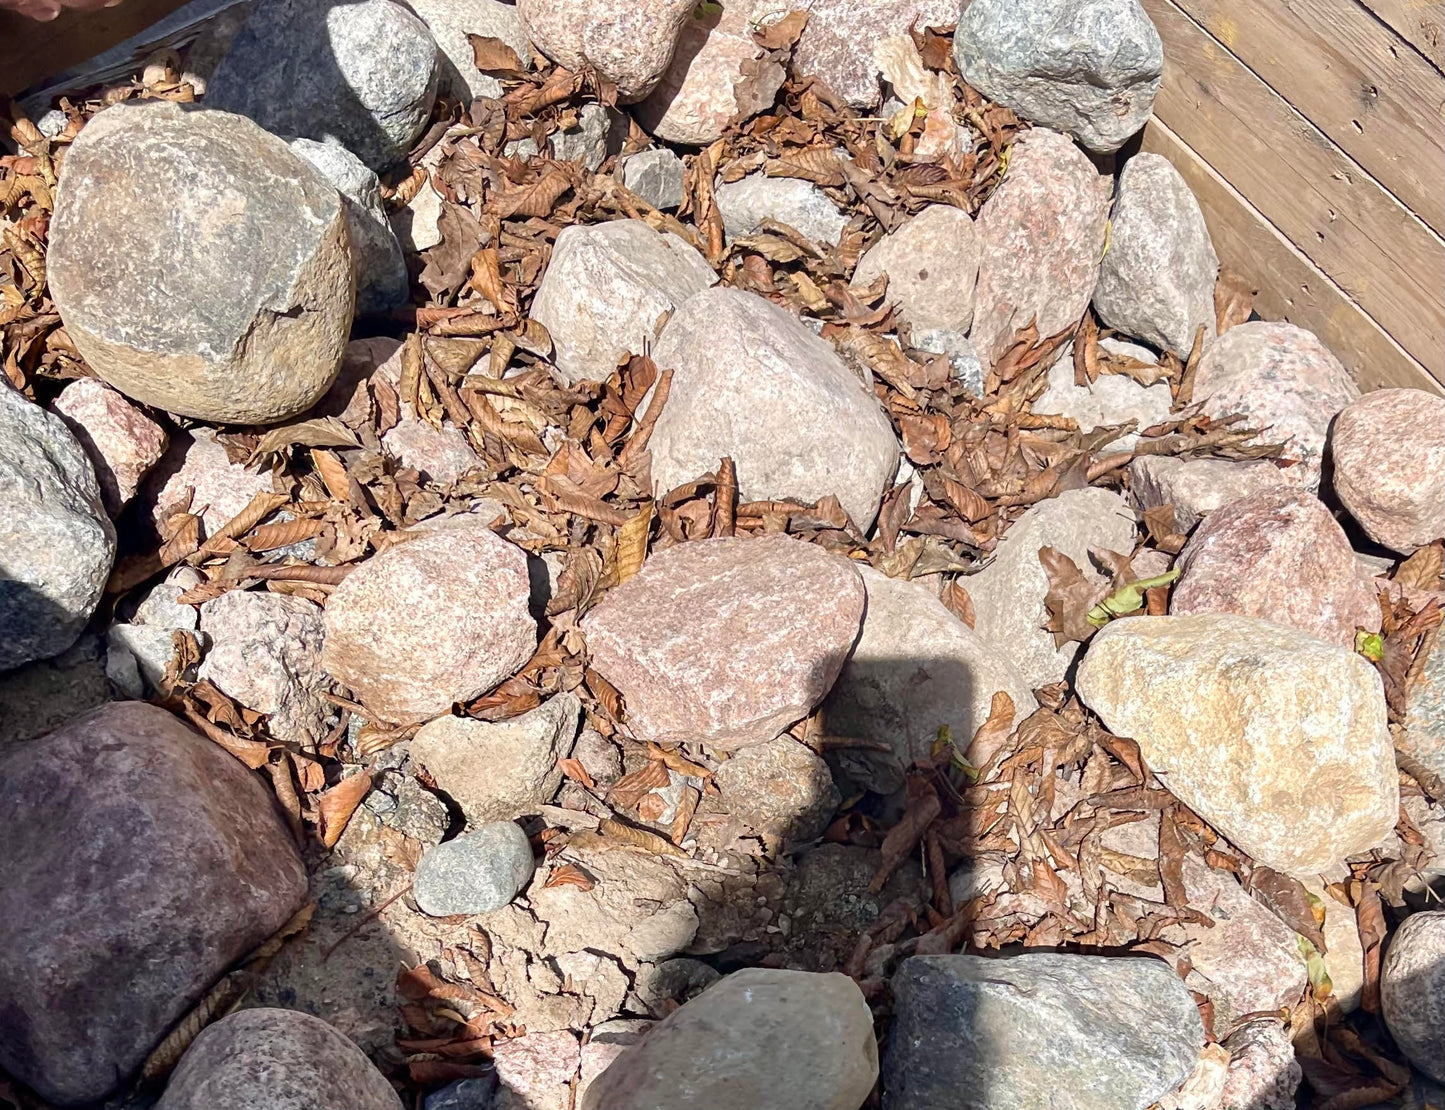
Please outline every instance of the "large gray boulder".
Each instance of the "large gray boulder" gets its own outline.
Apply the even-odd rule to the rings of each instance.
[[[1072,134],[1089,149],[1110,154],[1145,125],[1162,77],[1164,50],[1158,33],[1138,0],[975,0],[962,11],[954,39],[954,53],[961,73],[970,85],[1032,122]]]
[[[244,118],[217,111],[189,110],[168,102],[114,105],[89,122],[66,156],[50,235],[49,284],[68,334],[96,374],[128,396],[171,412],[217,422],[268,423],[303,412],[325,392],[338,368],[351,323],[355,293],[345,212],[334,186],[277,138]]]
[[[674,371],[669,398],[650,441],[653,483],[666,491],[717,468],[723,456],[735,461],[742,499],[794,498],[810,503],[834,494],[859,527],[867,530],[896,471],[900,446],[891,424],[873,394],[842,361],[830,343],[814,335],[789,312],[754,294],[727,287],[703,291],[682,304],[664,329],[652,356],[660,367]]]
[[[0,671],[61,653],[75,642],[99,601],[113,562],[116,534],[102,504],[100,488],[90,459],[61,418],[45,411],[5,383],[0,383],[0,630]]]
[[[206,102],[209,107],[247,116],[278,136],[338,141],[378,174],[400,161],[428,119],[435,97],[438,78],[438,47],[423,20],[390,0],[260,0],[209,81]]]
[[[727,976],[653,1027],[641,1042],[624,1050],[588,1088],[581,1110],[658,1110],[663,1107],[706,1107],[710,1110],[858,1110],[877,1079],[878,1067],[871,1012],[858,986],[844,975],[750,967]]]
[[[280,928],[300,905],[308,890],[305,867],[269,788],[233,757],[159,708],[135,701],[109,704],[41,738],[13,748],[0,761],[0,840],[5,846],[0,878],[0,1066],[51,1102],[71,1106],[98,1101],[133,1074],[157,1043],[229,966]]]
[[[1092,956],[1067,953],[1028,953],[1008,958],[961,955],[916,956],[904,961],[893,977],[894,1019],[884,1060],[884,1110],[951,1110],[962,1105],[984,1110],[1143,1110],[1177,1087],[1190,1073],[1205,1039],[1202,1023],[1190,993],[1168,965],[1153,959]]]
[[[337,143],[298,138],[291,141],[291,149],[321,172],[339,191],[346,211],[356,282],[356,310],[359,315],[383,312],[405,303],[409,293],[409,278],[401,246],[382,205],[379,178],[351,152]]]
[[[1140,153],[1128,161],[1121,175],[1113,211],[1111,234],[1092,301],[1103,323],[1187,360],[1199,327],[1204,327],[1206,344],[1215,337],[1214,289],[1220,267],[1199,205],[1187,183],[1169,161],[1158,154]]]
[[[321,1019],[294,1010],[261,1008],[241,1010],[221,1019],[201,1032],[186,1052],[172,1076],[156,1110],[401,1110],[402,1103],[389,1083],[354,1043]]]

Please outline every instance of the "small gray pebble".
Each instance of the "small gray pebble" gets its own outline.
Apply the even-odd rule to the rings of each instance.
[[[414,895],[419,909],[432,916],[487,913],[506,906],[525,885],[535,870],[533,855],[525,833],[512,821],[487,823],[455,839],[438,845],[425,853],[417,869],[414,881]]]

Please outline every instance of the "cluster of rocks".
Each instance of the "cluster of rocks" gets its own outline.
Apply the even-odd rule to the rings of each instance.
[[[1365,542],[1405,557],[1445,535],[1445,400],[1415,389],[1360,394],[1331,352],[1302,328],[1255,320],[1215,334],[1216,257],[1197,202],[1166,159],[1138,153],[1113,181],[1089,156],[1115,152],[1147,120],[1164,61],[1158,35],[1135,0],[814,0],[791,62],[857,108],[938,95],[924,73],[893,65],[908,27],[957,24],[954,55],[968,83],[1031,122],[978,218],[945,204],[926,207],[863,253],[853,285],[886,284],[904,341],[948,358],[975,392],[1024,327],[1057,335],[1093,306],[1115,355],[1145,363],[1201,348],[1193,393],[1208,416],[1241,413],[1285,446],[1278,462],[1140,455],[1129,464],[1127,490],[1071,489],[1023,512],[966,588],[975,618],[967,624],[930,589],[783,536],[698,540],[660,550],[580,621],[591,667],[622,696],[636,741],[716,753],[709,785],[695,766],[667,766],[646,794],[659,829],[695,805],[689,840],[661,855],[584,841],[540,862],[528,829],[603,816],[598,795],[638,768],[565,691],[504,722],[454,712],[514,676],[538,648],[538,561],[492,529],[499,505],[416,525],[317,600],[254,590],[183,604],[200,577],[183,567],[121,607],[105,631],[106,674],[125,697],[1,750],[0,1067],[57,1105],[85,1105],[110,1095],[223,974],[290,919],[308,897],[308,869],[274,794],[219,747],[143,697],[161,687],[187,637],[201,655],[195,674],[256,716],[274,742],[310,752],[331,733],[341,691],[373,722],[411,735],[368,767],[373,788],[312,893],[352,914],[405,883],[411,894],[354,943],[293,945],[244,1009],[202,1031],[174,1071],[158,1106],[400,1109],[400,1098],[370,1060],[393,1049],[396,948],[486,976],[527,1034],[494,1046],[495,1073],[433,1092],[427,1107],[636,1110],[666,1105],[857,1110],[881,1081],[884,1110],[943,1110],[963,1088],[983,1107],[1285,1109],[1301,1077],[1283,1024],[1258,1016],[1298,1004],[1310,978],[1293,933],[1230,876],[1189,859],[1181,882],[1213,921],[1187,926],[1190,979],[1147,957],[911,955],[891,970],[892,1023],[880,1054],[869,1003],[855,981],[830,969],[715,968],[734,947],[844,913],[827,881],[805,914],[809,876],[862,873],[851,907],[877,920],[876,852],[836,844],[805,853],[794,884],[729,866],[745,841],[778,856],[818,841],[844,797],[870,792],[901,813],[906,770],[947,735],[972,738],[1002,691],[1022,721],[1041,687],[1067,681],[1113,733],[1132,738],[1167,790],[1254,860],[1319,890],[1336,999],[1355,1005],[1364,966],[1352,909],[1324,891],[1350,859],[1390,845],[1402,807],[1395,747],[1445,777],[1445,647],[1425,658],[1397,741],[1378,672],[1355,650],[1358,632],[1380,632],[1379,583],[1359,565]],[[775,101],[785,71],[753,35],[785,12],[769,2],[698,6],[690,0],[413,0],[269,0],[236,36],[196,110],[162,102],[114,105],[87,124],[66,155],[49,245],[50,286],[70,338],[97,376],[70,384],[47,410],[0,384],[0,672],[49,663],[78,648],[112,571],[122,511],[164,537],[180,505],[212,536],[274,484],[231,458],[214,429],[167,419],[254,424],[341,413],[361,381],[398,383],[402,353],[394,339],[349,340],[356,313],[384,313],[409,297],[406,251],[432,245],[440,199],[428,184],[395,219],[381,208],[379,177],[404,159],[442,96],[498,96],[502,86],[475,67],[468,32],[599,75],[640,123],[671,145],[699,148]],[[871,387],[828,340],[761,295],[726,286],[695,248],[639,219],[563,228],[532,304],[562,383],[606,381],[624,355],[645,351],[674,377],[651,439],[651,480],[663,492],[733,459],[743,500],[834,498],[866,535],[903,466],[899,439]],[[1391,939],[1382,974],[1382,1013],[1401,1050],[1422,1072],[1445,1083],[1445,912],[1413,914]],[[1166,615],[1116,620],[1082,647],[1049,633],[1042,548],[1066,554],[1100,590],[1099,551],[1181,572]],[[810,182],[752,174],[715,189],[729,240],[781,223],[836,246],[851,218]],[[1063,353],[1032,411],[1072,417],[1083,431],[1135,422],[1118,451],[1171,413],[1170,389],[1111,374],[1080,387]],[[379,448],[439,483],[453,484],[481,462],[460,430],[432,426],[406,401]],[[624,160],[623,183],[659,209],[682,204],[684,161],[660,145]],[[592,104],[551,151],[600,166],[615,117]],[[1169,506],[1186,543],[1175,558],[1142,545],[1141,514]],[[858,744],[821,755],[786,732],[821,706],[831,731]],[[980,859],[947,877],[958,903],[1003,888]],[[1124,858],[1157,859],[1158,815],[1108,842]],[[1222,1046],[1208,1043],[1191,988],[1234,1030]],[[471,928],[490,940],[479,972],[453,956]],[[1061,778],[1058,805],[1084,796]]]

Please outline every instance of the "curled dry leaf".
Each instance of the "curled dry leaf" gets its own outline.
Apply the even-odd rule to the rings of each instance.
[[[945,606],[970,628],[974,628],[976,624],[976,612],[971,597],[965,587],[960,582],[954,581],[945,585],[940,598]]]
[[[974,768],[984,767],[1004,745],[1012,733],[1016,709],[1013,700],[1007,692],[1000,690],[992,694],[989,716],[977,729],[965,754],[966,761]]]
[[[1044,600],[1049,616],[1048,629],[1053,633],[1056,647],[1072,641],[1086,642],[1098,629],[1089,619],[1089,615],[1104,593],[1105,588],[1090,582],[1070,557],[1052,547],[1042,547],[1037,554],[1045,570],[1050,585]]]
[[[595,789],[596,783],[579,760],[572,757],[558,758],[557,766],[566,777],[578,783],[589,790]]]
[[[907,783],[907,807],[901,820],[888,831],[881,847],[882,859],[869,885],[869,892],[876,894],[881,890],[896,869],[917,847],[929,825],[938,818],[942,810],[941,802],[934,787],[924,775],[914,774],[909,776]]]
[[[642,569],[646,558],[649,533],[655,510],[654,503],[650,500],[643,503],[638,512],[621,525],[618,531],[615,555],[615,580],[620,585],[633,577]]]
[[[526,67],[513,49],[499,38],[470,33],[467,37],[473,49],[474,65],[482,72],[510,78],[526,78]]]
[[[760,28],[754,32],[754,40],[766,50],[779,50],[790,49],[797,41],[808,23],[809,13],[805,10],[794,10],[779,19]]]
[[[318,834],[324,846],[329,849],[336,845],[355,811],[372,787],[371,773],[362,771],[341,781],[321,794],[317,803],[319,818]]]
[[[595,887],[595,883],[577,864],[565,863],[553,869],[544,884],[544,888],[553,888],[561,886],[571,886],[576,887],[583,891],[589,891]]]
[[[353,432],[336,417],[325,416],[270,429],[262,436],[251,454],[249,462],[253,463],[295,445],[310,447],[335,447],[352,448],[359,447],[360,443]]]
[[[687,854],[659,834],[627,825],[612,819],[604,819],[599,822],[598,833],[605,846],[617,846],[633,848],[656,854],[687,858]]]

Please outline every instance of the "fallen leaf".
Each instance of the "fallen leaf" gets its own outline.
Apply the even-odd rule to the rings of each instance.
[[[897,867],[912,854],[929,826],[941,814],[941,803],[934,788],[925,776],[913,773],[907,780],[907,804],[903,817],[887,833],[881,847],[881,861],[869,885],[869,891],[876,894],[881,890]]]
[[[418,279],[433,297],[442,298],[458,290],[470,277],[472,258],[489,237],[479,220],[465,208],[457,204],[445,203],[436,225],[442,237],[441,243],[422,253],[426,263]],[[406,390],[401,389],[402,400],[410,400]]]
[[[1099,628],[1090,619],[1090,614],[1106,589],[1089,581],[1075,563],[1066,555],[1051,547],[1042,547],[1037,554],[1045,570],[1049,586],[1043,601],[1049,614],[1048,630],[1053,633],[1056,647],[1073,641],[1086,642]]]
[[[809,14],[806,10],[795,10],[754,32],[754,41],[768,51],[789,49],[797,42],[808,22]]]
[[[251,463],[279,452],[291,446],[355,448],[361,446],[353,431],[335,417],[327,416],[307,420],[268,430],[260,439],[250,457]]]
[[[1014,702],[1007,692],[1001,690],[993,693],[988,717],[977,729],[964,755],[967,762],[974,768],[981,768],[990,762],[1012,733],[1016,709]]]
[[[468,33],[467,37],[473,49],[475,67],[482,72],[496,74],[506,77],[525,78],[526,68],[521,59],[511,47],[499,38],[472,33]]]
[[[615,575],[617,584],[622,584],[636,575],[642,568],[646,558],[649,532],[654,515],[654,502],[646,501],[638,512],[618,529],[615,556]]]
[[[1303,883],[1297,879],[1257,863],[1252,872],[1248,889],[1255,899],[1267,907],[1295,932],[1307,938],[1320,953],[1326,953],[1327,949],[1320,921],[1316,918],[1312,900]]]
[[[370,772],[362,771],[343,780],[322,793],[317,800],[317,808],[319,817],[318,834],[324,846],[329,849],[336,845],[355,811],[373,786]]]
[[[596,789],[596,784],[589,773],[578,759],[571,757],[557,759],[557,766],[567,778],[577,782],[589,790]]]
[[[946,584],[941,594],[941,600],[945,606],[970,628],[974,628],[976,623],[976,611],[970,595],[961,583],[954,581]]]
[[[574,886],[583,891],[592,890],[596,884],[581,868],[574,864],[566,863],[553,869],[543,885],[544,889],[562,886]]]

